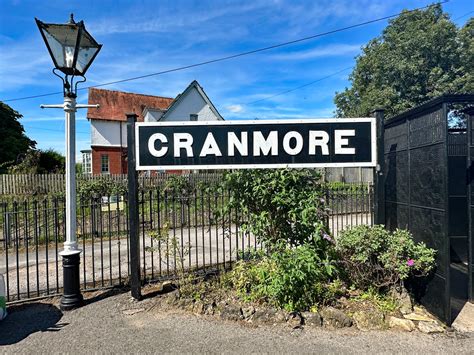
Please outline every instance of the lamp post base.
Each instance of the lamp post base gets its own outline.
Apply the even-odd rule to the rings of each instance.
[[[61,255],[63,259],[63,295],[60,302],[60,309],[63,311],[68,311],[80,307],[83,302],[83,297],[80,290],[79,266],[80,264],[80,250],[73,250],[75,251],[62,252]]]

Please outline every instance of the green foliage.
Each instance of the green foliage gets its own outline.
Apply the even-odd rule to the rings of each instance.
[[[248,216],[249,222],[241,227],[256,236],[271,251],[269,256],[262,253],[244,253],[244,261],[238,263],[228,277],[226,282],[237,291],[244,300],[268,303],[289,310],[299,310],[308,309],[315,304],[330,298],[334,290],[327,285],[336,271],[332,261],[334,256],[333,241],[327,233],[326,218],[327,218],[323,187],[320,182],[320,175],[313,170],[249,170],[226,174],[222,188],[231,194],[221,216],[227,216],[230,209],[234,211],[238,210],[240,215]]]
[[[59,174],[65,172],[65,157],[53,149],[43,150],[38,150],[30,149],[22,158],[21,162],[8,168],[8,172],[11,174]]]
[[[11,164],[7,170],[9,174],[37,174],[39,164],[40,152],[37,150],[31,149],[20,157],[19,156],[16,164]]]
[[[169,193],[173,193],[181,197],[186,197],[190,195],[194,190],[193,186],[187,177],[179,175],[171,175],[166,181],[163,189]]]
[[[229,210],[238,210],[240,215],[249,216],[249,222],[241,227],[256,235],[269,249],[284,245],[296,246],[304,244],[311,244],[315,246],[315,250],[320,250],[323,254],[328,244],[324,238],[327,234],[327,227],[325,223],[327,215],[325,205],[324,193],[319,174],[313,170],[280,169],[276,170],[245,170],[225,175],[224,188],[231,193],[222,215],[227,216]]]
[[[359,302],[368,301],[374,304],[379,310],[385,314],[389,314],[394,312],[399,306],[397,300],[390,296],[382,294],[372,287],[369,288],[369,289],[362,293],[358,296],[354,297],[354,301]]]
[[[296,247],[284,249],[280,248],[278,252],[272,254],[253,261],[240,261],[226,277],[224,284],[235,289],[243,300],[268,303],[288,311],[299,310],[306,310],[318,303],[324,302],[333,298],[338,290],[328,283],[330,278],[335,275],[336,269],[328,258],[322,259],[318,250],[315,250],[313,246],[305,244]]]
[[[461,29],[459,29],[456,40],[458,44],[459,58],[459,65],[456,69],[456,78],[453,84],[454,88],[458,88],[459,92],[468,93],[474,93],[474,75],[473,71],[474,65],[474,17],[471,17]]]
[[[204,191],[208,193],[217,193],[221,187],[222,181],[207,181],[205,180],[193,182],[192,179],[192,175],[169,175],[165,182],[163,189],[167,192],[182,197],[188,197],[193,194],[197,193],[197,191]],[[226,173],[224,171],[223,175]]]
[[[165,221],[160,230],[156,229],[149,232],[149,236],[155,241],[155,246],[146,246],[144,251],[151,252],[156,252],[160,253],[160,260],[168,264],[165,266],[167,270],[173,270],[176,274],[180,294],[186,294],[193,293],[194,287],[191,286],[193,278],[192,274],[187,272],[185,265],[187,258],[191,251],[191,245],[188,243],[182,244],[175,235],[170,235],[171,222]]]
[[[384,107],[388,118],[444,93],[469,93],[474,91],[473,63],[474,53],[473,32],[474,20],[470,19],[462,29],[458,30],[455,25],[442,10],[441,5],[437,5],[424,10],[403,13],[389,22],[382,35],[371,40],[362,50],[362,54],[357,57],[356,67],[350,75],[351,87],[335,95],[336,112],[339,117],[367,117],[375,108]]]
[[[326,182],[324,185],[327,189],[331,191],[346,192],[350,193],[354,192],[367,191],[368,187],[368,183],[356,183],[334,182]]]
[[[35,148],[36,142],[28,138],[25,134],[24,128],[19,121],[23,116],[6,104],[0,101],[0,137],[2,137],[0,140],[0,173],[5,173],[8,166],[15,164],[20,156],[26,154],[27,150]]]
[[[58,152],[53,149],[48,149],[46,150],[40,150],[40,154],[38,172],[39,174],[54,173],[65,173],[65,157]]]
[[[435,265],[435,250],[429,248],[423,243],[415,243],[412,236],[408,231],[398,229],[393,232],[389,232],[382,225],[370,226],[362,225],[344,231],[337,237],[336,249],[344,265],[348,281],[362,290],[366,290],[372,287],[383,289],[401,282],[411,277],[419,277],[428,275],[433,269]]]
[[[78,180],[78,184],[77,191],[79,196],[84,197],[89,197],[93,196],[97,197],[104,196],[122,196],[127,194],[127,184],[126,180],[120,181],[110,179],[106,178],[96,178],[89,180]]]
[[[83,164],[81,163],[76,163],[75,168],[76,175],[82,175],[83,173]]]

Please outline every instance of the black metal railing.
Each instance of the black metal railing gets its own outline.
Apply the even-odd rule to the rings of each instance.
[[[210,271],[219,268],[226,268],[250,250],[262,248],[256,237],[243,231],[241,225],[249,219],[237,210],[226,211],[225,217],[223,207],[231,192],[217,193],[202,188],[185,193],[159,190],[140,191],[139,200],[141,273],[143,282],[172,278],[191,271]],[[4,274],[8,302],[62,293],[62,270],[60,253],[65,236],[65,200],[59,197],[46,197],[41,199],[33,198],[0,202],[0,273]],[[77,218],[77,229],[78,243],[81,249],[81,285],[84,290],[123,285],[128,282],[130,265],[129,260],[128,213],[126,196],[85,197],[78,201]],[[373,187],[367,184],[328,185],[326,189],[329,228],[334,236],[348,226],[373,223]]]

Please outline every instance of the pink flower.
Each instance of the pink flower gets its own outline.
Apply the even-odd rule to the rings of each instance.
[[[408,259],[407,261],[407,265],[411,267],[412,266],[414,265],[414,260],[412,259]]]

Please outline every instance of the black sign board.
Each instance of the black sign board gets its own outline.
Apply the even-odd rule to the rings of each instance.
[[[136,143],[137,170],[202,169],[281,168],[286,167],[302,168],[307,167],[374,167],[376,163],[376,139],[375,118],[350,118],[346,119],[270,120],[247,121],[145,122],[136,124]]]

